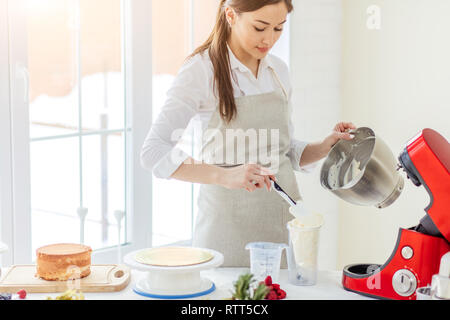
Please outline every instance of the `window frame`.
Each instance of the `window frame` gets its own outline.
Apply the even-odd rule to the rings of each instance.
[[[11,114],[10,106],[9,57],[8,35],[9,31],[7,17],[8,19],[8,7],[7,0],[0,0],[0,93],[0,187],[0,241],[5,242],[10,248],[13,241],[13,223],[12,221],[13,215],[8,213],[12,212],[12,161],[11,157],[12,153],[11,146],[11,126],[10,122]],[[0,256],[1,262],[11,264],[13,253],[13,248],[11,248]]]
[[[3,255],[1,262],[6,265],[31,263],[32,259],[31,244],[30,146],[29,129],[28,77],[27,73],[26,0],[0,0],[0,47],[3,48],[0,54],[0,143],[0,240],[9,245],[9,251]],[[152,175],[141,167],[139,153],[152,120],[152,47],[151,1],[143,0],[121,0],[122,12],[122,69],[124,73],[126,120],[124,131],[127,137],[125,147],[125,167],[127,180],[126,193],[126,219],[122,220],[122,232],[126,232],[128,242],[122,245],[120,251],[122,255],[141,248],[151,247],[152,213]],[[92,258],[95,263],[119,263],[117,246],[96,250],[92,253]]]

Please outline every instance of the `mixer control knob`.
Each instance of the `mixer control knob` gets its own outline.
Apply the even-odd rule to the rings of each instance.
[[[415,291],[417,287],[417,280],[413,273],[410,271],[406,269],[400,269],[393,275],[392,282],[393,287],[396,293],[402,296],[406,297],[412,295]]]
[[[412,248],[409,246],[404,246],[401,251],[401,254],[404,259],[408,260],[412,258],[413,254],[414,253]]]

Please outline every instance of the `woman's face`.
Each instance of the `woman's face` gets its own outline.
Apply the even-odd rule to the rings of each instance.
[[[226,8],[226,13],[227,19],[232,28],[232,37],[239,45],[241,50],[247,55],[255,59],[259,60],[265,57],[281,36],[282,30],[288,14],[288,10],[284,0],[277,4],[265,6],[256,11],[237,14],[230,8]]]

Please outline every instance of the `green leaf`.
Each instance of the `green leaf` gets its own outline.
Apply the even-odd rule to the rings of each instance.
[[[270,290],[262,283],[253,291],[253,295],[251,295],[251,285],[256,281],[251,273],[247,273],[241,275],[236,282],[233,283],[234,287],[234,292],[232,292],[232,299],[245,300],[263,300]]]
[[[270,291],[270,289],[263,283],[261,283],[254,291],[252,300],[263,300],[267,295]]]

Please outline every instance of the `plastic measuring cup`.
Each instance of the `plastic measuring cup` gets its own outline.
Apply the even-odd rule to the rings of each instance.
[[[311,214],[298,219],[291,220],[287,225],[287,228],[289,232],[289,245],[287,257],[288,258],[289,280],[290,283],[296,285],[314,285],[317,281],[318,264],[317,263],[319,243],[319,237],[320,229],[323,224],[323,216],[319,214]]]
[[[273,281],[276,282],[278,279],[280,269],[281,257],[283,249],[288,248],[288,245],[282,243],[260,242],[252,242],[247,244],[245,248],[250,251],[250,262],[251,272],[257,280],[263,281],[267,276],[271,276]]]

